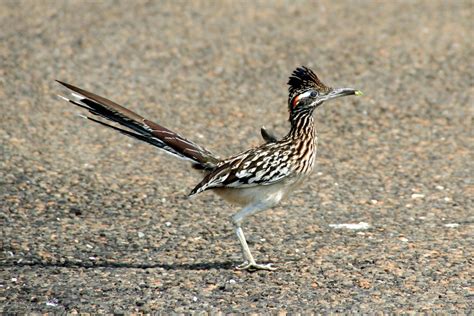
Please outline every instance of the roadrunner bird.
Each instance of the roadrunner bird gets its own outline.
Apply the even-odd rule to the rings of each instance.
[[[325,101],[339,97],[353,95],[362,95],[360,91],[349,88],[332,88],[323,84],[313,71],[305,67],[300,67],[293,71],[288,81],[289,89],[288,105],[291,128],[287,135],[278,140],[263,128],[261,132],[266,143],[225,159],[220,158],[204,148],[174,132],[139,115],[107,99],[64,82],[57,81],[71,91],[71,98],[63,98],[75,105],[86,109],[94,115],[122,125],[126,129],[106,123],[91,116],[85,118],[155,146],[177,157],[191,162],[194,168],[201,170],[205,175],[203,179],[191,192],[191,196],[210,189],[229,202],[241,205],[242,209],[231,217],[242,248],[244,263],[236,268],[250,270],[275,270],[270,264],[257,264],[251,253],[242,229],[243,220],[248,216],[275,206],[301,184],[314,168],[316,152],[317,139],[312,112]]]

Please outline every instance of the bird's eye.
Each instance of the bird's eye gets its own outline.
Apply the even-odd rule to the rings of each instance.
[[[318,92],[313,90],[311,90],[300,94],[293,99],[292,104],[293,107],[296,107],[299,102],[307,98],[314,98],[318,96]]]

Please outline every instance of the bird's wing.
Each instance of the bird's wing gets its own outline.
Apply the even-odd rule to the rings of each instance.
[[[290,151],[287,146],[282,146],[282,143],[267,143],[257,148],[249,150],[223,161],[210,173],[191,191],[190,196],[212,188],[223,187],[239,188],[250,187],[260,185],[271,185],[289,176],[293,171],[292,165],[289,160],[291,155]]]
[[[264,140],[268,143],[272,143],[277,142],[277,137],[272,133],[265,129],[265,127],[262,127],[261,130],[261,135]]]

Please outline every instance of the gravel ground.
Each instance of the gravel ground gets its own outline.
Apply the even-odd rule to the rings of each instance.
[[[472,173],[473,11],[472,1],[376,1],[261,2],[255,4],[233,1],[174,2],[126,1],[4,1],[0,1],[0,107],[2,115],[0,130],[1,267],[0,312],[129,312],[133,311],[288,312],[311,310],[322,312],[405,312],[451,311],[473,313],[473,188],[470,182]],[[287,130],[286,81],[293,68],[302,64],[316,69],[324,81],[335,86],[351,86],[366,92],[363,98],[345,98],[325,105],[315,113],[320,137],[317,171],[299,191],[277,208],[250,218],[245,226],[251,248],[260,261],[277,263],[279,271],[248,273],[232,269],[241,259],[240,249],[228,217],[236,210],[208,192],[191,201],[185,196],[200,179],[187,165],[148,146],[77,118],[78,111],[54,96],[61,91],[54,79],[67,81],[126,105],[224,156],[260,143],[259,128],[263,125],[282,136]],[[367,229],[337,228],[334,224],[368,223]]]

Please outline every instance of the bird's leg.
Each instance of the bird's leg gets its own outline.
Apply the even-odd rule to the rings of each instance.
[[[272,267],[271,264],[257,264],[250,251],[249,247],[247,243],[242,229],[241,226],[236,226],[236,233],[239,240],[241,244],[243,255],[245,262],[242,264],[236,267],[239,270],[276,270],[276,268]]]
[[[242,250],[243,256],[245,261],[249,263],[251,262],[255,262],[255,261],[251,253],[241,226],[236,226],[236,233],[242,248]]]
[[[239,270],[276,270],[276,268],[272,267],[271,264],[257,264],[251,253],[241,226],[242,221],[246,216],[259,211],[263,209],[255,207],[246,207],[241,211],[233,216],[233,222],[236,228],[236,233],[241,245],[242,249],[243,256],[245,261],[244,263],[236,267]]]

